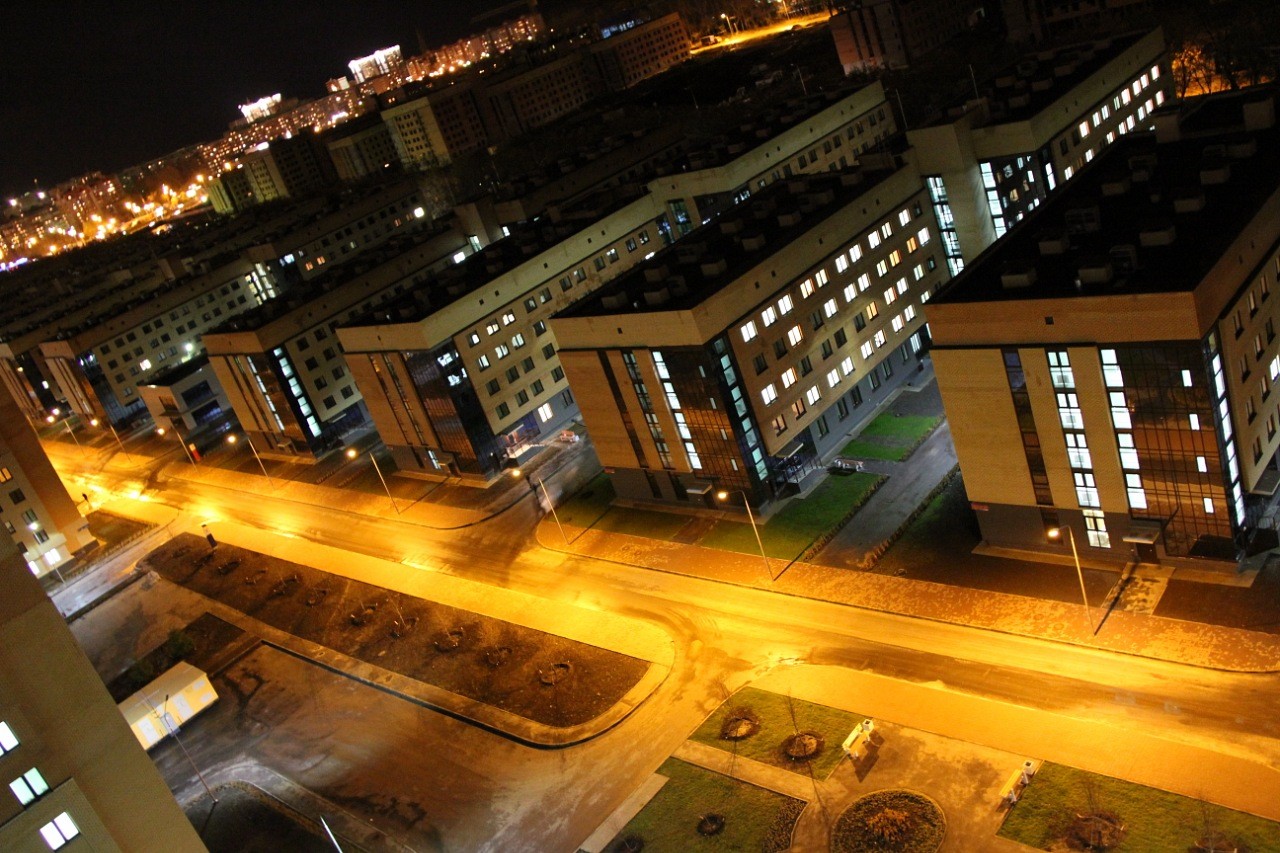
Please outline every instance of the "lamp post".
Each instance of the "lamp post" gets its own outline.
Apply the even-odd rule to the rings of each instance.
[[[397,514],[401,513],[395,500],[382,473],[372,450],[370,450],[369,455],[375,470],[381,482],[393,508]],[[353,460],[359,455],[355,448],[348,448],[345,453],[346,457]]]
[[[179,431],[175,429],[174,433],[191,464],[194,466],[196,463],[185,441]],[[162,437],[167,434],[167,429],[163,427],[159,427],[155,430],[158,436]]]
[[[126,450],[120,437],[112,424],[108,421],[107,426],[115,439],[122,453],[127,457],[132,459]],[[100,424],[99,419],[95,418],[90,420],[90,425],[97,428]]]
[[[530,490],[536,493],[537,489],[541,488],[543,494],[550,508],[551,513],[556,524],[567,546],[571,543],[558,517],[555,504],[545,486],[545,480],[536,480],[532,477],[528,477],[528,481]],[[518,478],[523,474],[519,468],[512,469],[512,476]]]
[[[246,434],[245,438],[256,461],[257,461],[264,476],[273,489],[275,488],[274,482],[266,470],[265,466],[254,445],[250,437]],[[234,445],[238,442],[238,436],[232,434],[227,436],[227,443]]]
[[[725,22],[730,35],[734,34],[736,31],[733,26],[734,16],[727,15],[726,13],[721,13],[720,16]]]
[[[1079,558],[1072,528],[1068,526],[1065,529],[1070,546],[1081,590],[1087,624],[1091,632],[1095,631],[1094,627]],[[1047,534],[1049,538],[1055,540],[1061,537],[1063,528],[1056,527],[1048,529]]]
[[[773,575],[770,562],[765,552],[761,536],[751,508],[749,500],[744,491],[740,490],[729,491],[721,490],[716,493],[717,499],[722,502],[727,501],[731,494],[741,494],[744,499],[744,505],[754,534],[756,539],[767,576],[771,582],[776,580]]]
[[[144,699],[153,712],[164,724],[169,733],[173,738],[191,765],[206,792],[211,798],[216,806],[219,800],[210,788],[200,769],[178,735],[179,729],[174,724],[167,713],[168,694],[165,695],[164,704],[161,710],[157,711],[150,699],[144,694]]]
[[[68,435],[73,438],[78,447],[83,448],[71,426],[69,417],[68,419],[64,421],[65,428]]]

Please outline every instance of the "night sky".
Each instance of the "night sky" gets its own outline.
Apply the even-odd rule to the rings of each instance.
[[[28,190],[37,179],[44,187],[92,170],[110,172],[157,157],[186,145],[219,137],[238,115],[237,104],[276,92],[303,99],[323,96],[325,80],[347,73],[346,61],[398,42],[406,56],[418,53],[418,31],[428,47],[436,47],[484,28],[469,21],[478,12],[504,5],[500,0],[240,0],[174,0],[166,3],[138,0],[123,2],[40,0],[5,5],[0,67],[0,195]]]

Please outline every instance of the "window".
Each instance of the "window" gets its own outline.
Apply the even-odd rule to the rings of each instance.
[[[794,416],[797,420],[803,418],[807,411],[806,405],[803,400],[795,400],[792,404],[792,411]]]
[[[49,787],[37,768],[32,768],[10,783],[10,787],[22,806],[28,805],[49,791]]]
[[[791,296],[788,294],[782,297],[777,303],[778,309],[780,315],[785,315],[793,309],[793,301]]]
[[[763,310],[761,316],[764,327],[768,328],[777,321],[777,312],[773,306],[770,306]]]
[[[873,339],[877,348],[882,347],[887,341],[887,337],[884,331],[881,330],[876,332]]]
[[[495,410],[500,419],[504,419],[509,415],[510,411],[508,404],[504,403],[500,403]]]
[[[795,325],[787,333],[787,340],[790,346],[797,346],[803,339],[803,333],[800,325]]]
[[[881,242],[881,238],[878,232],[873,231],[868,234],[868,242],[871,249],[877,248]]]
[[[812,295],[816,289],[812,279],[807,279],[801,284],[800,293],[802,298],[806,298]]]
[[[870,287],[871,283],[870,274],[865,273],[860,275],[857,281],[859,291],[864,292]]]
[[[808,404],[811,405],[815,404],[821,397],[818,386],[814,385],[809,388],[805,393],[805,399]]]
[[[4,722],[0,722],[0,755],[3,755],[13,750],[19,745],[19,741],[8,724]]]
[[[797,380],[796,372],[794,368],[790,368],[781,375],[781,379],[784,389],[792,386]]]
[[[886,306],[891,304],[897,299],[897,293],[892,287],[884,291],[883,295]]]
[[[838,369],[832,369],[827,374],[827,382],[829,388],[834,388],[840,381],[841,377]]]
[[[10,500],[15,506],[25,501],[25,493],[20,489],[17,489],[10,491],[9,496]]]
[[[51,850],[58,850],[68,842],[79,835],[79,829],[67,812],[63,812],[40,828],[40,832],[42,837]]]
[[[482,371],[486,369],[490,366],[490,361],[487,355],[480,355],[477,361],[479,368]]]
[[[873,355],[874,349],[873,343],[870,341],[864,341],[860,349],[861,355],[864,359],[868,359]]]
[[[537,410],[537,414],[541,422],[545,423],[551,419],[553,415],[553,407],[549,402],[540,406]]]
[[[502,315],[501,321],[503,326],[508,325],[512,323],[516,320],[516,315],[512,312],[507,312]]]
[[[887,274],[889,264],[887,260],[881,260],[876,264],[876,269],[878,276],[882,277]]]
[[[842,254],[835,257],[835,267],[837,273],[843,273],[848,268],[849,263],[846,257]]]
[[[778,395],[775,386],[771,384],[761,390],[761,397],[766,406],[776,402]]]
[[[740,327],[740,333],[744,342],[748,342],[756,338],[758,334],[755,322],[753,320],[747,322]]]
[[[512,348],[522,348],[525,344],[525,339],[522,333],[517,333],[512,339]]]
[[[906,226],[910,222],[911,216],[910,212],[906,209],[904,209],[898,214],[898,219],[901,226]]]
[[[838,305],[836,300],[833,298],[825,302],[823,306],[823,312],[827,318],[834,316],[838,310]]]
[[[10,470],[6,467],[0,467],[0,483],[8,482],[12,477]]]

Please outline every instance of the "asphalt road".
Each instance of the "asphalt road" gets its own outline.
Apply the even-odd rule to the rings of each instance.
[[[437,827],[448,850],[571,850],[733,690],[773,668],[801,662],[832,665],[888,677],[884,691],[917,686],[1055,712],[1062,719],[1103,723],[1117,741],[1148,734],[1212,749],[1251,763],[1280,766],[1274,708],[1280,706],[1280,683],[1275,677],[1222,673],[853,608],[564,555],[529,544],[535,512],[529,499],[493,521],[463,531],[439,532],[387,518],[360,516],[337,507],[320,507],[188,482],[171,481],[150,496],[183,511],[189,529],[208,519],[224,519],[551,599],[642,619],[661,626],[674,638],[677,655],[672,674],[653,697],[618,727],[593,741],[566,750],[536,751],[340,678],[303,662],[260,652],[227,673],[227,679],[243,678],[248,666],[274,688],[257,690],[245,711],[228,704],[190,730],[209,733],[197,756],[215,763],[246,753],[409,844],[417,827],[405,814]],[[99,485],[116,481],[110,470],[95,475]],[[136,611],[120,617],[135,624],[145,620]],[[262,729],[244,729],[245,713]],[[189,780],[182,780],[183,795],[196,792]]]

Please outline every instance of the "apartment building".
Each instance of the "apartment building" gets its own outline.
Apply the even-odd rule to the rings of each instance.
[[[847,439],[847,434],[898,384],[916,373],[919,355],[929,343],[920,306],[947,277],[926,192],[916,171],[855,169],[793,178],[773,184],[552,320],[563,366],[600,459],[622,499],[676,504],[712,505],[714,490],[741,492],[754,507],[789,494]]]
[[[353,380],[335,334],[336,327],[408,290],[444,267],[462,262],[480,242],[449,226],[432,231],[407,234],[380,245],[349,264],[292,287],[283,296],[266,301],[204,333],[203,341],[212,369],[242,428],[262,451],[307,456],[325,448],[365,419],[361,393]]]
[[[11,792],[0,799],[0,849],[14,853],[47,853],[51,850],[154,850],[160,838],[165,850],[195,853],[206,848],[126,722],[56,608],[24,565],[16,546],[0,532],[0,581],[6,593],[0,597],[0,778]]]
[[[1157,113],[1155,133],[1129,133],[1106,150],[930,302],[926,312],[935,343],[933,360],[969,497],[985,540],[991,545],[1061,554],[1073,537],[1084,558],[1122,564],[1132,560],[1233,569],[1258,526],[1274,526],[1274,494],[1279,483],[1280,403],[1272,389],[1280,374],[1280,301],[1273,299],[1280,273],[1280,162],[1272,155],[1280,141],[1273,90],[1190,101],[1182,115],[1171,109]],[[1069,527],[1074,536],[1049,539],[1050,529]]]
[[[617,92],[625,90],[684,62],[690,57],[691,39],[685,24],[679,14],[675,12],[613,34],[591,45],[589,51],[597,74],[607,90]]]
[[[428,169],[448,164],[458,155],[482,147],[487,141],[471,81],[436,87],[412,86],[389,94],[383,101],[382,118],[387,127],[399,161],[406,169]]]
[[[577,414],[576,396],[567,386],[548,319],[715,215],[769,183],[794,174],[815,174],[856,161],[873,136],[892,127],[881,87],[877,84],[855,91],[816,95],[786,104],[783,109],[744,122],[737,133],[672,164],[673,172],[650,182],[636,198],[608,189],[556,210],[556,215],[518,227],[465,264],[338,332],[347,360],[377,430],[403,472],[452,474],[485,481]]]
[[[346,122],[325,135],[325,143],[339,179],[345,181],[353,181],[380,174],[398,164],[399,160],[389,127],[379,114],[371,114]]]
[[[31,422],[40,422],[51,409],[66,406],[88,419],[97,418],[119,423],[140,414],[144,406],[137,392],[138,383],[156,384],[156,375],[201,353],[200,334],[226,318],[267,301],[293,280],[316,277],[396,235],[419,231],[427,220],[425,194],[414,178],[405,178],[386,185],[354,189],[329,200],[305,202],[268,218],[247,217],[239,226],[214,228],[204,241],[177,244],[177,251],[144,261],[133,268],[99,271],[91,284],[67,275],[44,280],[44,285],[65,296],[7,328],[0,348],[0,376]]]
[[[20,550],[33,574],[41,576],[61,566],[76,553],[94,544],[88,525],[46,456],[35,433],[12,400],[0,394],[0,519],[6,532]]]
[[[907,132],[913,160],[929,184],[954,275],[1112,143],[1130,131],[1151,127],[1153,112],[1175,96],[1162,32],[1158,29],[1029,55],[984,84],[982,97],[951,109],[944,121]]]
[[[879,69],[905,68],[923,56],[961,33],[980,16],[981,4],[965,0],[862,0],[842,7],[829,21],[829,27],[845,75]]]

